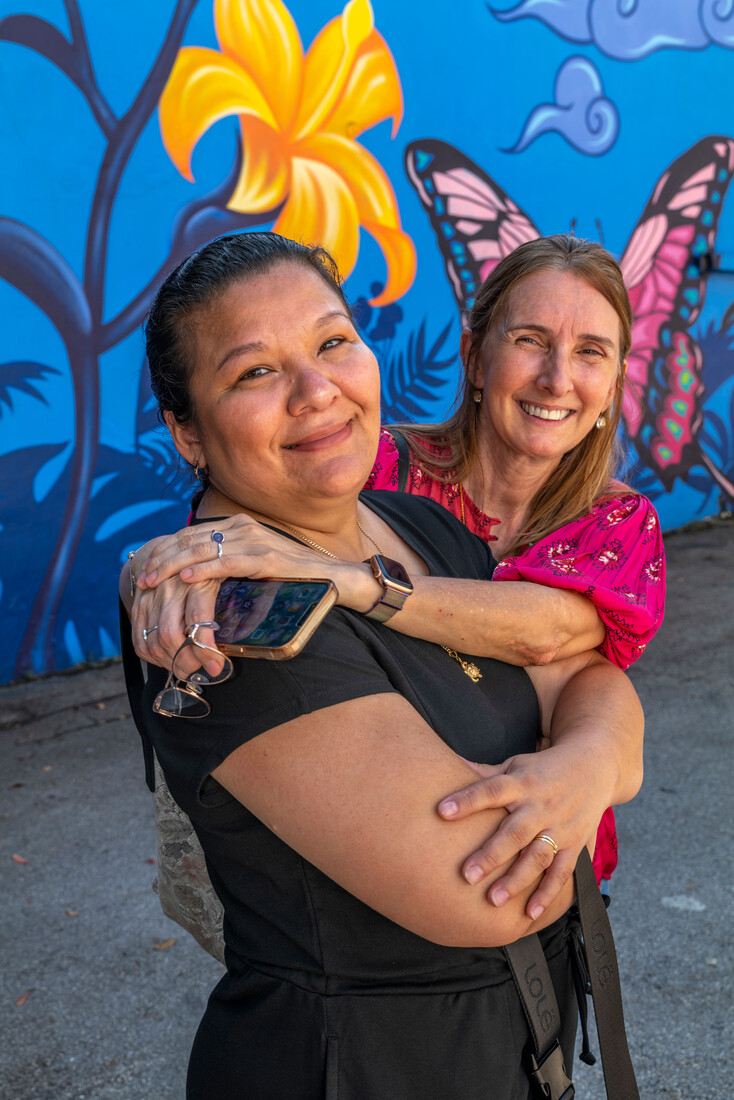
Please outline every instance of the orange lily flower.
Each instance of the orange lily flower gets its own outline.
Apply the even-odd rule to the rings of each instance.
[[[393,138],[402,118],[402,92],[395,64],[386,42],[374,27],[370,0],[349,0],[343,11],[320,31],[305,56],[296,24],[281,0],[214,0],[215,28],[221,51],[197,47],[181,48],[159,103],[159,115],[163,144],[181,175],[192,181],[190,157],[201,136],[219,119],[238,114],[244,146],[243,170],[227,206],[242,213],[264,213],[284,204],[273,227],[277,233],[326,247],[334,256],[344,277],[352,272],[358,255],[360,224],[374,237],[385,257],[388,277],[383,291],[371,304],[382,306],[404,295],[414,281],[416,261],[413,242],[402,230],[396,197],[382,165],[353,139],[386,118],[393,118]]]

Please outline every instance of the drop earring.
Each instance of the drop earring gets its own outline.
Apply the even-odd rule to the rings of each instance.
[[[482,389],[474,389],[473,400],[475,405],[479,406],[482,401]]]
[[[595,426],[597,430],[604,428],[606,424],[606,418],[604,415],[600,415],[596,422]]]

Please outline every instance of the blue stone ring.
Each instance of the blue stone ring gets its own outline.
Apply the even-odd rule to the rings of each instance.
[[[222,556],[222,543],[224,542],[225,538],[224,534],[217,530],[211,532],[210,538],[217,544],[217,554],[220,559]]]

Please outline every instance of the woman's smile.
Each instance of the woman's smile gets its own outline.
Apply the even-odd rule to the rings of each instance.
[[[523,401],[519,402],[522,411],[532,418],[537,419],[554,422],[562,421],[566,419],[574,413],[572,409],[552,408],[533,404]]]
[[[296,450],[302,452],[311,452],[324,450],[347,441],[352,431],[352,419],[335,428],[327,427],[314,432],[305,438],[293,443],[284,445],[284,450]]]

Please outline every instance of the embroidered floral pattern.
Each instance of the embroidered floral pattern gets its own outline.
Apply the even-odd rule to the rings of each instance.
[[[462,489],[460,483],[441,483],[417,465],[411,464],[406,487],[406,491],[434,500],[464,522],[468,529],[486,541],[496,541],[491,532],[491,527],[499,521],[481,511]],[[382,428],[376,461],[365,489],[396,489],[398,484],[398,454],[392,436],[386,429]],[[436,452],[440,453],[440,448],[436,446]]]
[[[643,570],[643,574],[653,583],[659,583],[662,575],[664,560],[662,554],[658,554],[647,563]]]
[[[572,539],[570,540],[562,540],[546,545],[538,544],[537,549],[539,559],[550,567],[552,572],[558,576],[578,575],[579,571],[576,564],[575,552],[578,548],[578,540]]]
[[[637,507],[637,498],[634,496],[627,496],[620,500],[607,503],[608,511],[599,516],[598,522],[599,528],[606,528],[611,527],[623,522],[633,514]]]
[[[614,566],[618,564],[626,558],[621,542],[617,538],[605,544],[603,548],[593,559],[593,564],[601,568],[606,568]]]

